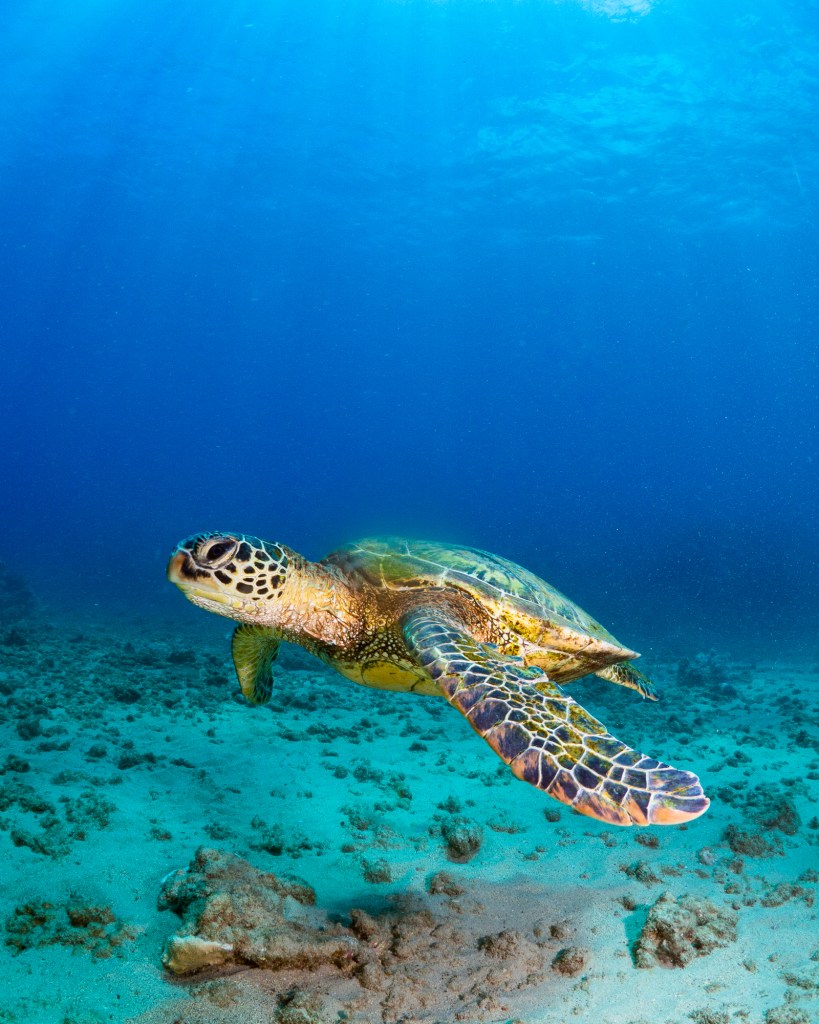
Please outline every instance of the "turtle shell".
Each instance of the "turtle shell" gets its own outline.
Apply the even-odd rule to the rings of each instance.
[[[428,590],[433,598],[435,593],[455,589],[465,593],[482,606],[491,618],[502,622],[506,628],[537,646],[576,656],[578,667],[589,673],[598,667],[635,657],[636,653],[624,647],[596,620],[555,588],[534,574],[506,559],[478,549],[432,542],[392,538],[368,539],[342,547],[327,557],[325,563],[335,565],[354,584],[398,591]]]

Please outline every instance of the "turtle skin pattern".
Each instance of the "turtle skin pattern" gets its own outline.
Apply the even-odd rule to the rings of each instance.
[[[710,805],[696,776],[634,751],[607,732],[604,726],[552,683],[541,669],[524,665],[473,639],[456,620],[445,617],[438,608],[420,608],[403,617],[402,629],[407,644],[423,668],[438,683],[449,702],[460,711],[518,777],[584,814],[615,825],[677,824],[700,816]]]

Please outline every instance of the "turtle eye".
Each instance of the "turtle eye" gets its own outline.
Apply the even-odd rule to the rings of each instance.
[[[202,541],[195,556],[200,563],[215,566],[225,564],[235,552],[238,545],[233,538],[217,537]]]

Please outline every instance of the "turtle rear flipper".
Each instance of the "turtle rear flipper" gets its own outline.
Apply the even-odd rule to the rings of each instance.
[[[677,769],[632,750],[607,732],[604,726],[558,688],[537,667],[524,667],[472,638],[459,623],[436,608],[418,608],[402,619],[403,634],[411,652],[440,687],[450,703],[465,715],[473,727],[519,777],[581,813],[617,825],[677,824],[698,817],[710,806],[696,775]]]
[[[243,695],[253,704],[263,704],[269,700],[272,692],[272,663],[276,659],[280,645],[280,637],[272,629],[243,623],[234,630],[231,647],[234,665]]]
[[[654,682],[627,662],[621,662],[595,671],[594,674],[601,678],[632,689],[639,693],[642,697],[655,701],[659,699]]]

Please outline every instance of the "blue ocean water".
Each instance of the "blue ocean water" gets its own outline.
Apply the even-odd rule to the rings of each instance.
[[[189,616],[162,577],[168,551],[179,538],[200,529],[234,529],[280,540],[314,558],[358,534],[389,533],[466,542],[510,557],[553,581],[642,649],[665,642],[788,650],[816,631],[817,179],[819,172],[819,5],[785,0],[713,3],[664,0],[451,0],[336,0],[188,3],[5,0],[0,18],[0,308],[3,325],[0,555],[56,611]]]

